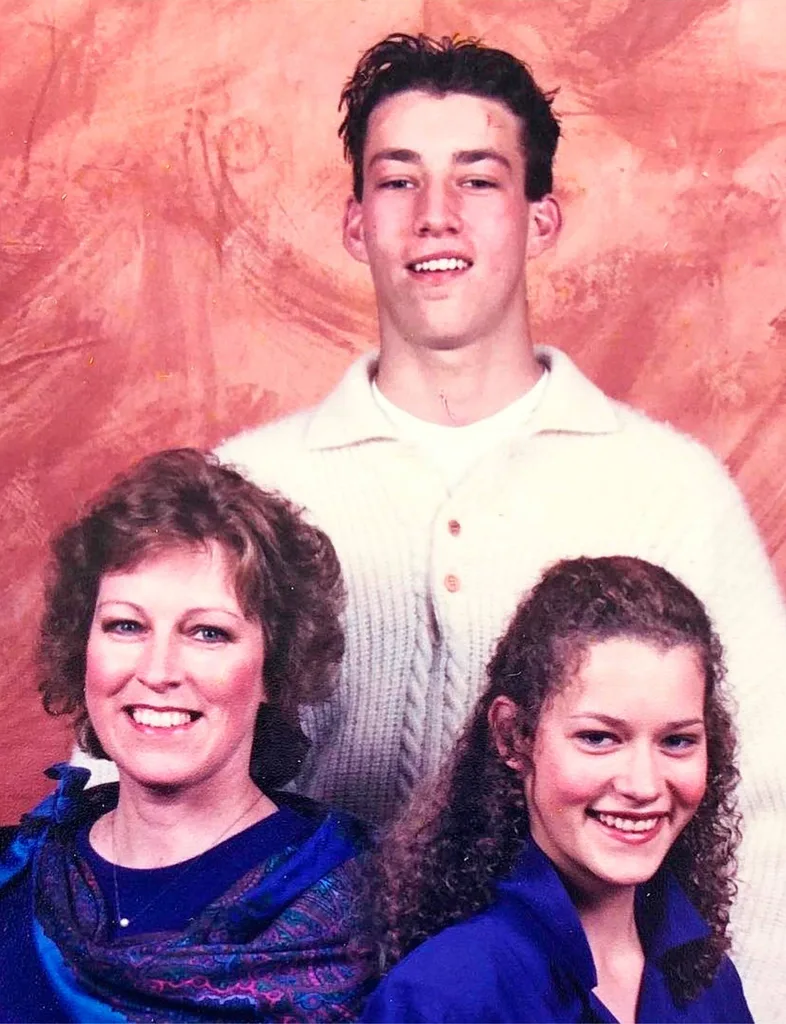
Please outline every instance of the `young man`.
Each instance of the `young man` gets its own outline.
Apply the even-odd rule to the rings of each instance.
[[[484,681],[484,667],[520,596],[551,562],[576,555],[631,554],[665,565],[703,598],[726,647],[729,682],[738,705],[746,820],[737,953],[755,1010],[770,1018],[786,999],[770,999],[784,972],[769,978],[767,969],[786,954],[786,872],[775,871],[786,850],[786,766],[780,733],[786,714],[786,613],[773,575],[743,502],[721,465],[701,445],[601,394],[559,350],[533,348],[527,312],[526,263],[556,241],[561,213],[553,195],[551,166],[560,130],[549,103],[525,66],[509,54],[475,44],[392,35],[366,53],[341,96],[346,115],[340,130],[355,178],[344,221],[344,242],[351,256],[369,265],[377,295],[380,353],[361,359],[320,406],[229,440],[218,454],[241,465],[262,486],[274,485],[306,508],[337,546],[348,585],[347,644],[341,687],[332,702],[313,711],[304,724],[313,742],[303,789],[381,821],[403,806],[415,782],[434,775],[454,741]]]

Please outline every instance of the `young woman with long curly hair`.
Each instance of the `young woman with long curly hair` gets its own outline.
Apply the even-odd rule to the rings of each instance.
[[[366,1021],[751,1021],[739,978],[727,956],[729,907],[734,893],[734,853],[739,840],[734,731],[722,691],[722,649],[700,600],[666,570],[630,556],[566,560],[552,567],[519,606],[488,667],[488,685],[439,783],[425,792],[391,832],[380,854],[382,878],[375,911],[389,973],[365,1009]]]

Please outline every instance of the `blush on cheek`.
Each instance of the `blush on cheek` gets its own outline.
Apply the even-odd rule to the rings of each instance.
[[[553,769],[555,782],[559,787],[562,798],[567,803],[579,803],[591,801],[597,796],[599,790],[604,788],[606,780],[603,773],[598,773],[600,777],[596,778],[594,773],[583,766],[565,765],[560,766],[554,765]]]
[[[678,831],[681,832],[691,820],[699,808],[707,790],[707,767],[706,761],[702,764],[685,764],[683,772],[674,774],[671,779],[671,790],[673,797],[676,815],[675,823],[678,823]]]
[[[578,770],[573,766],[557,760],[545,757],[538,760],[536,769],[527,777],[527,799],[531,810],[533,800],[541,814],[558,815],[570,808],[580,808],[592,803],[603,789],[603,784],[586,772]]]
[[[688,781],[682,789],[682,797],[686,804],[692,808],[693,812],[697,810],[703,799],[707,789],[707,785],[706,774],[696,779]]]
[[[541,798],[547,798],[550,803],[557,803],[569,806],[589,802],[595,798],[608,780],[608,771],[602,758],[594,759],[579,755],[567,744],[551,742],[548,736],[542,735],[533,752],[537,789]]]

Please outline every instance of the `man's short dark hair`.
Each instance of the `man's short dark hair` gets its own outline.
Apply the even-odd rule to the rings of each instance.
[[[420,90],[438,95],[461,93],[497,100],[505,105],[521,121],[521,142],[525,160],[525,193],[531,202],[551,192],[553,185],[552,165],[560,133],[559,123],[551,108],[554,95],[540,89],[527,65],[505,51],[489,47],[472,38],[447,37],[437,40],[422,34],[415,36],[395,32],[365,52],[341,94],[339,109],[347,108],[339,130],[347,160],[352,163],[354,196],[360,202],[363,190],[363,154],[369,118],[376,106],[386,98],[405,91]]]

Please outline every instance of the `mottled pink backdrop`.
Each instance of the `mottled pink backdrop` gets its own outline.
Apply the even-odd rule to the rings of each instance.
[[[565,347],[607,390],[695,433],[727,461],[745,492],[779,570],[786,580],[786,489],[781,465],[786,431],[785,167],[786,7],[781,0],[390,0],[209,0],[144,4],[126,0],[0,0],[2,39],[0,373],[0,513],[6,545],[2,582],[0,698],[4,724],[0,763],[0,820],[11,820],[45,790],[40,769],[69,750],[67,729],[40,712],[30,661],[46,541],[51,529],[131,458],[158,447],[189,443],[208,446],[241,428],[318,399],[375,336],[373,301],[365,270],[342,252],[338,226],[349,179],[335,134],[339,88],[362,50],[390,30],[475,34],[524,56],[544,86],[557,86],[565,136],[556,170],[567,222],[559,247],[532,269],[537,339]]]

